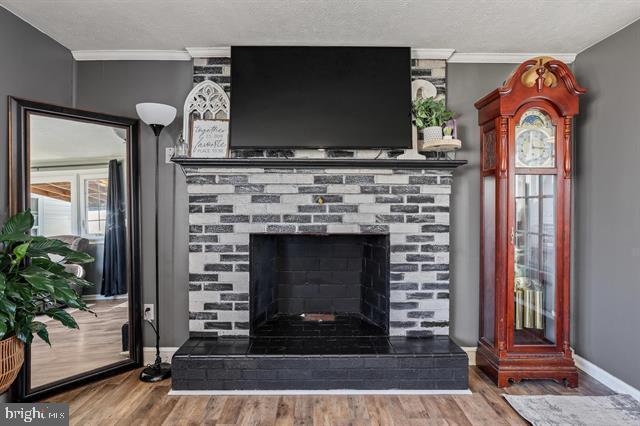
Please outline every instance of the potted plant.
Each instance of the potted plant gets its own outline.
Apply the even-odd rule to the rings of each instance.
[[[70,285],[88,286],[92,284],[66,271],[63,263],[73,263],[78,264],[92,262],[93,258],[87,254],[70,249],[67,244],[61,241],[40,236],[28,235],[35,222],[31,212],[27,210],[10,218],[0,230],[0,394],[13,383],[24,361],[23,344],[31,344],[34,334],[50,345],[46,324],[36,320],[36,316],[41,313],[69,328],[78,328],[76,321],[63,307],[68,307],[91,312]],[[61,263],[52,261],[49,255],[56,255],[62,258]]]
[[[443,138],[446,139],[453,139],[453,128],[448,126],[443,129],[443,134],[444,134]]]
[[[418,130],[423,130],[423,138],[424,142],[443,139],[443,127],[454,115],[452,112],[447,110],[444,99],[437,100],[430,97],[428,98],[416,98],[413,103],[412,111],[414,118],[414,123]]]

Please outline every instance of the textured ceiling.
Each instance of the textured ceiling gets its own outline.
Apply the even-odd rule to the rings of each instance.
[[[1,5],[72,50],[108,50],[131,49],[181,50],[187,47],[245,45],[352,45],[407,46],[419,48],[450,48],[460,52],[533,52],[576,53],[617,31],[640,17],[640,0],[342,0],[0,0]]]
[[[91,123],[55,118],[35,114],[31,116],[30,137],[30,151],[31,159],[34,164],[59,162],[64,163],[76,162],[82,160],[97,160],[117,158],[124,158],[126,146],[115,131],[113,127]]]

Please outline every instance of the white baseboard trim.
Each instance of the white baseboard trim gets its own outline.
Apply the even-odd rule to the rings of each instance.
[[[402,390],[398,389],[380,390],[337,389],[333,390],[218,390],[202,390],[198,391],[176,390],[171,389],[168,394],[172,396],[227,396],[276,395],[471,395],[472,393],[469,389],[463,390]]]
[[[160,347],[160,354],[163,362],[167,363],[171,363],[172,358],[174,354],[179,348],[177,347]],[[154,362],[156,350],[155,347],[144,347],[143,352],[144,364],[146,365]]]
[[[608,372],[582,357],[574,353],[573,357],[576,365],[578,368],[597,380],[608,387],[612,390],[618,393],[627,394],[640,401],[640,390],[637,389],[614,376]]]
[[[127,294],[112,296],[105,296],[97,294],[93,294],[91,295],[85,295],[81,296],[82,300],[87,301],[111,300],[117,300],[128,299],[128,295]]]
[[[475,366],[476,364],[476,357],[477,347],[460,347],[467,353],[469,362],[469,366]]]

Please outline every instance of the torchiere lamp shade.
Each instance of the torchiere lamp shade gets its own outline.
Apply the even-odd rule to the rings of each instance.
[[[176,108],[172,106],[158,103],[140,103],[136,105],[136,110],[138,115],[142,121],[151,126],[154,125],[167,126],[172,123],[176,116],[177,112]]]

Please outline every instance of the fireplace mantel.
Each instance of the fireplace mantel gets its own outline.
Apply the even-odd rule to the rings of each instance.
[[[304,159],[296,158],[288,159],[280,158],[276,159],[254,158],[202,158],[174,157],[171,161],[183,167],[213,167],[217,168],[224,167],[234,168],[241,167],[264,167],[287,168],[367,168],[394,169],[446,169],[450,170],[468,164],[467,160],[408,160],[386,159],[355,159],[351,158],[345,159]]]

